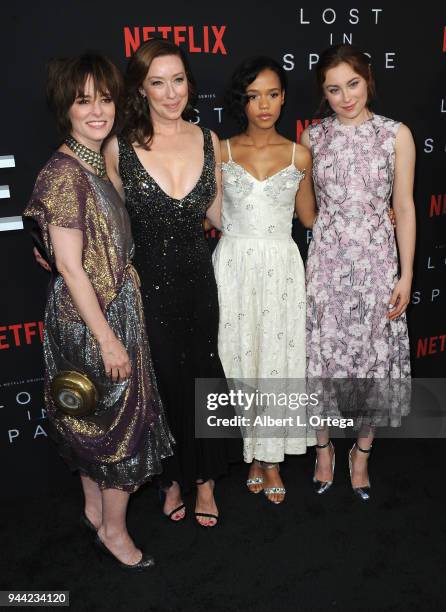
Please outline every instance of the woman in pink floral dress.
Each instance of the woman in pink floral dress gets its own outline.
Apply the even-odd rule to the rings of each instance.
[[[302,141],[313,153],[313,176],[318,205],[318,216],[314,226],[307,264],[307,370],[308,378],[380,379],[393,381],[410,378],[409,344],[405,314],[410,294],[415,243],[415,214],[413,198],[413,184],[415,160],[415,146],[409,129],[401,123],[372,113],[368,105],[374,91],[374,84],[367,56],[350,45],[338,45],[327,49],[321,56],[316,72],[323,102],[333,113],[304,132]],[[371,497],[367,463],[373,439],[373,426],[361,432],[349,455],[352,490],[365,502]],[[334,469],[334,445],[329,441],[328,430],[318,431],[317,459],[313,481],[317,492],[324,493],[332,485]],[[387,212],[391,199],[396,218],[396,236],[399,250],[400,272],[394,231]]]

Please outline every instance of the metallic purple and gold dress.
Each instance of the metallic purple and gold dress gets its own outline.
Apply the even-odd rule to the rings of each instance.
[[[108,179],[98,177],[84,168],[74,157],[57,151],[39,173],[31,200],[23,214],[38,221],[47,250],[53,260],[53,254],[47,224],[83,231],[83,266],[95,291],[101,308],[109,324],[126,349],[132,364],[130,379],[116,384],[106,376],[99,346],[78,313],[62,276],[54,275],[50,283],[45,316],[44,354],[45,358],[45,398],[48,415],[61,454],[71,467],[90,477],[102,488],[114,488],[132,492],[152,476],[162,471],[162,459],[171,455],[172,438],[167,425],[156,385],[145,328],[143,309],[135,272],[131,264],[133,245],[128,215],[121,199]],[[51,396],[50,383],[58,371],[72,369],[86,373],[94,382],[99,392],[100,398],[94,414],[79,418],[67,415],[58,410]]]

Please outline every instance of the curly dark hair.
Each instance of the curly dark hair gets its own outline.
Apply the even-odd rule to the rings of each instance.
[[[153,127],[147,102],[141,95],[139,91],[146,77],[152,61],[158,57],[172,55],[179,56],[183,64],[188,84],[188,103],[182,114],[183,119],[189,119],[194,116],[193,107],[196,100],[196,84],[185,53],[180,47],[164,39],[155,38],[147,41],[139,47],[128,63],[125,75],[126,94],[125,115],[125,126],[123,135],[129,143],[136,143],[148,151],[153,139]]]
[[[347,63],[355,72],[366,80],[368,95],[367,106],[369,107],[376,94],[375,81],[373,76],[369,57],[355,46],[347,44],[338,44],[327,48],[321,54],[316,69],[316,76],[318,91],[320,98],[320,102],[318,112],[318,116],[323,116],[333,113],[325,97],[323,87],[328,69],[336,67],[342,63]]]
[[[84,93],[85,82],[90,75],[93,79],[94,89],[102,94],[109,94],[115,105],[115,120],[112,133],[118,132],[121,126],[123,115],[124,87],[123,78],[119,70],[107,57],[95,52],[86,52],[79,56],[67,58],[57,58],[50,60],[47,66],[47,74],[46,95],[48,104],[55,116],[59,133],[65,139],[70,133],[72,128],[68,113],[76,98]]]
[[[286,92],[287,88],[287,79],[285,71],[279,63],[272,58],[265,56],[256,56],[244,60],[237,68],[232,75],[230,85],[225,96],[225,104],[229,112],[237,122],[243,131],[247,128],[248,122],[245,110],[248,100],[246,93],[247,88],[257,77],[263,70],[270,70],[276,73],[280,81],[282,91]]]

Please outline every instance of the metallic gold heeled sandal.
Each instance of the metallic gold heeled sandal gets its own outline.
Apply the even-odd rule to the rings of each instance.
[[[354,493],[361,501],[366,502],[370,500],[371,496],[370,492],[371,488],[370,482],[369,480],[368,485],[357,487],[352,485],[352,489]],[[349,452],[349,461],[350,481],[352,478],[352,452],[355,448],[361,452],[369,454],[372,450],[372,446],[368,449],[363,449],[355,442]]]
[[[316,478],[317,464],[318,463],[317,452],[316,455],[315,466],[313,478],[314,490],[317,494],[323,494],[327,492],[332,485],[334,480],[335,458],[335,452],[333,443],[329,440],[326,444],[321,445],[317,444],[315,447],[321,449],[331,447],[333,451],[332,462],[332,479],[327,481],[320,481]]]

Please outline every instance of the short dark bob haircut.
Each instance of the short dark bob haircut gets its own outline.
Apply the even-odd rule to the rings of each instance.
[[[65,139],[70,133],[72,128],[68,113],[76,99],[84,94],[84,89],[87,78],[92,77],[95,91],[103,95],[110,95],[116,107],[116,115],[113,130],[114,134],[120,129],[122,120],[124,89],[123,78],[118,68],[106,57],[100,54],[92,52],[87,52],[79,56],[70,58],[60,58],[51,60],[47,67],[47,85],[46,92],[48,104],[55,116],[59,133]]]
[[[237,122],[243,131],[247,128],[248,122],[245,110],[248,100],[246,93],[247,88],[257,77],[263,70],[270,70],[277,74],[280,82],[281,90],[286,92],[287,88],[287,79],[285,71],[279,63],[272,58],[265,56],[256,56],[245,60],[240,64],[232,75],[230,85],[225,97],[225,103],[229,113]]]

